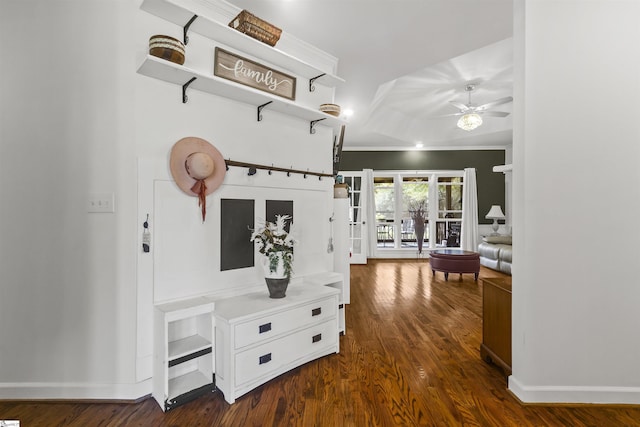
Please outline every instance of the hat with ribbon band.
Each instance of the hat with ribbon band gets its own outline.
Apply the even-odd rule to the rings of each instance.
[[[226,164],[221,154],[215,147],[205,140],[197,137],[187,137],[176,142],[171,151],[170,160],[170,167],[171,173],[178,187],[187,194],[198,198],[202,213],[203,223],[206,216],[206,196],[210,194],[222,184],[226,171]]]

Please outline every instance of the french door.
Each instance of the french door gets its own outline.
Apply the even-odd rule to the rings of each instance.
[[[351,264],[367,264],[367,231],[365,203],[366,195],[363,189],[363,172],[344,172],[340,174],[344,177],[344,181],[349,187],[349,238],[351,255],[350,260]]]

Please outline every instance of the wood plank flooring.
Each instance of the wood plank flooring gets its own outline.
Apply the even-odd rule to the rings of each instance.
[[[462,275],[451,274],[447,283],[440,272],[433,278],[427,260],[377,260],[351,268],[351,303],[346,310],[347,334],[341,337],[341,352],[304,365],[239,398],[234,405],[228,405],[218,391],[164,414],[152,398],[136,403],[12,402],[0,402],[0,419],[21,419],[22,426],[368,426],[640,426],[640,406],[557,406],[522,405],[508,392],[502,371],[480,360],[479,352],[482,330],[481,303],[482,281],[475,282],[471,274]],[[482,267],[480,277],[500,277],[500,273]]]

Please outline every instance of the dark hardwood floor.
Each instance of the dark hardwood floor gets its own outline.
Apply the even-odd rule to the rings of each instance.
[[[427,261],[395,261],[377,260],[361,266],[351,266],[351,303],[347,308],[347,334],[341,337],[341,352],[304,365],[239,398],[234,405],[228,405],[218,391],[164,414],[152,398],[135,403],[0,402],[0,419],[21,419],[21,427],[47,426],[397,426],[640,426],[640,406],[557,405],[553,406],[521,405],[506,388],[506,380],[499,369],[482,361],[479,355],[482,331],[481,303],[482,289],[481,281],[475,282],[472,275],[450,275],[448,283],[440,272],[434,279]],[[499,277],[500,273],[482,268],[480,277]]]

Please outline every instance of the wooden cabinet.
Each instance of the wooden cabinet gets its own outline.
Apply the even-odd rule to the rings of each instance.
[[[214,302],[202,297],[175,302],[157,305],[154,312],[154,359],[153,396],[164,411],[172,409],[201,395],[215,390],[213,351],[213,321],[212,314]]]
[[[507,376],[511,375],[512,349],[511,333],[512,317],[512,284],[510,276],[503,278],[489,278],[483,279],[483,338],[480,350],[482,359],[488,362],[492,362],[502,368]]]
[[[330,287],[305,284],[289,285],[286,297],[281,299],[271,299],[266,292],[251,293],[217,301],[214,313],[216,326],[215,339],[216,386],[224,395],[226,401],[232,403],[240,396],[275,377],[307,362],[329,354],[339,352],[338,319],[337,315],[339,290]]]

